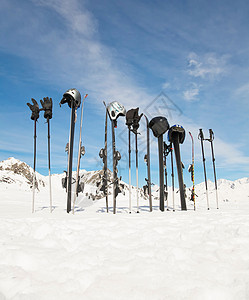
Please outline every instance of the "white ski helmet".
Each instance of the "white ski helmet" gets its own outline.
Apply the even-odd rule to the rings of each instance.
[[[64,98],[68,101],[65,102],[67,102],[70,108],[71,108],[71,103],[73,100],[77,109],[80,106],[81,102],[81,95],[79,91],[77,89],[73,88],[68,90],[64,93],[63,98]]]
[[[119,116],[124,116],[126,115],[126,111],[123,105],[116,101],[114,101],[109,104],[108,103],[107,110],[107,111],[111,120],[115,121]]]

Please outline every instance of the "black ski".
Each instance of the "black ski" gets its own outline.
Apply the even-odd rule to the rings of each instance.
[[[86,147],[82,146],[82,126],[83,118],[84,102],[88,94],[86,94],[83,99],[82,102],[80,124],[79,144],[78,149],[78,158],[77,163],[76,178],[75,191],[73,203],[73,215],[75,211],[75,207],[76,199],[78,196],[79,191],[83,192],[83,191],[80,185],[80,178],[79,174],[80,168],[80,160],[83,155],[84,157],[85,152],[85,148]]]
[[[170,147],[171,159],[171,169],[172,185],[172,193],[173,207],[173,211],[175,211],[175,200],[174,185],[174,168],[173,153],[173,148],[172,143],[170,143]]]
[[[109,117],[111,121],[112,133],[112,140],[113,160],[113,212],[115,215],[116,211],[116,198],[117,196],[121,191],[119,184],[119,180],[117,175],[118,171],[117,168],[118,162],[121,158],[120,152],[116,151],[115,138],[115,129],[117,126],[117,118],[120,116],[125,116],[126,112],[124,106],[117,102],[118,101],[113,101],[107,106],[107,110]]]
[[[164,205],[165,207],[164,198],[164,175],[163,150],[163,135],[169,128],[169,124],[166,118],[164,117],[155,117],[149,122],[149,126],[152,130],[155,137],[158,138],[158,143],[159,163],[159,170],[160,190],[160,210],[164,212]]]
[[[176,163],[177,167],[180,196],[181,204],[181,210],[187,210],[185,195],[185,188],[183,178],[182,164],[180,152],[180,144],[184,143],[185,135],[185,131],[183,127],[179,125],[173,125],[169,130],[169,141],[173,143],[174,147]]]
[[[105,140],[104,144],[105,144],[104,148],[101,149],[99,153],[100,158],[103,160],[103,164],[104,164],[103,168],[102,185],[100,189],[104,194],[106,198],[106,207],[107,213],[109,212],[108,199],[108,176],[107,157],[107,122],[108,114],[106,104],[103,100],[106,112],[105,119]]]
[[[171,150],[169,149],[171,149],[170,145],[167,145],[164,141],[163,157],[164,155],[164,165],[165,181],[165,200],[167,204],[167,210],[169,210],[168,199],[168,180],[167,163],[167,157],[169,154]]]
[[[60,104],[68,103],[68,105],[71,109],[71,116],[70,131],[68,149],[68,159],[67,176],[66,180],[67,188],[67,212],[68,214],[71,210],[71,206],[72,186],[72,172],[73,154],[74,134],[76,118],[76,114],[77,108],[79,108],[81,101],[81,96],[77,89],[70,89],[69,90],[65,92],[61,101]]]
[[[149,125],[149,121],[146,115],[144,115],[144,116],[146,120],[147,138],[147,154],[145,156],[145,161],[147,165],[147,179],[146,179],[148,190],[149,200],[149,205],[151,213],[152,211],[152,203],[151,186],[151,179],[150,162],[150,136]]]

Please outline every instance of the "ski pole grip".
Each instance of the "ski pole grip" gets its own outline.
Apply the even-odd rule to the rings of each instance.
[[[203,130],[201,129],[199,129],[199,137],[197,138],[204,139],[204,137]]]
[[[214,139],[214,134],[212,129],[209,129],[210,139],[210,141],[213,141]]]

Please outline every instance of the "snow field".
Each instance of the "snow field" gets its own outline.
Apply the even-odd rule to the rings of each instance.
[[[93,201],[80,193],[76,203],[75,215],[66,213],[66,194],[61,185],[61,175],[52,175],[53,197],[53,214],[49,212],[49,192],[46,177],[41,178],[45,183],[45,187],[35,194],[35,213],[31,214],[32,192],[21,175],[2,172],[5,177],[9,176],[13,183],[0,182],[0,300],[9,299],[14,300],[45,299],[124,300],[162,300],[166,299],[175,300],[249,300],[249,188],[249,179],[245,178],[232,182],[225,180],[219,180],[219,210],[216,209],[215,191],[213,183],[209,182],[209,191],[210,211],[207,210],[204,184],[196,185],[196,204],[197,210],[193,211],[193,202],[187,201],[188,211],[180,211],[179,193],[175,193],[176,211],[172,212],[172,193],[169,187],[169,203],[170,211],[161,212],[158,207],[159,201],[153,199],[153,213],[149,212],[148,200],[140,198],[140,213],[136,214],[136,190],[132,192],[133,209],[130,215],[128,193],[117,196],[117,215],[112,215],[112,195],[109,196],[110,213],[106,214],[105,199]],[[93,192],[97,187],[85,185],[88,192]]]
[[[59,215],[44,211],[42,216],[38,213],[25,218],[2,218],[0,232],[1,239],[0,256],[0,289],[3,299],[79,299],[224,299],[248,299],[249,295],[249,225],[247,213],[240,210],[230,211],[228,207],[227,211],[215,210],[211,211],[165,212],[155,211],[151,213],[130,214],[122,213],[115,215],[111,214],[79,212],[75,216],[64,213]]]

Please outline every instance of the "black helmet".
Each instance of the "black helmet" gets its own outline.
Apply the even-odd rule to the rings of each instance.
[[[168,140],[171,142],[173,142],[174,137],[177,135],[179,136],[179,143],[181,144],[184,142],[185,138],[185,130],[181,125],[175,124],[177,125],[173,125],[169,130],[168,135]]]
[[[154,136],[158,138],[160,136],[164,134],[169,128],[169,124],[166,118],[161,116],[157,117],[154,117],[149,123],[149,128],[152,129]]]

